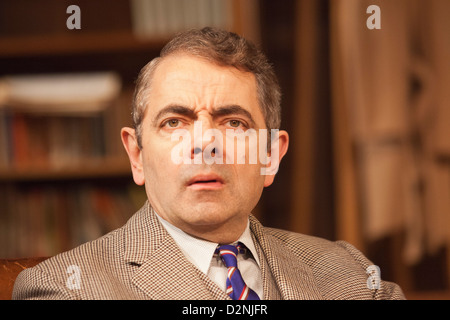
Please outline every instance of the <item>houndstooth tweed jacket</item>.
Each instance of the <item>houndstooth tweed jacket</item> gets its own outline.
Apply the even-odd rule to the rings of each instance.
[[[147,202],[124,226],[111,232],[100,238],[48,259],[35,267],[22,271],[17,278],[13,293],[13,299],[189,299],[229,299],[227,295],[211,280],[186,259],[172,238],[160,223]],[[264,298],[272,299],[404,299],[402,291],[395,283],[380,281],[378,289],[370,289],[366,268],[373,264],[353,247],[346,242],[335,242],[295,233],[263,227],[254,217],[250,215],[250,227],[259,255],[263,282]]]

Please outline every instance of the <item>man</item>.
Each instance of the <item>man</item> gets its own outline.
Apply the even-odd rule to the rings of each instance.
[[[278,130],[280,123],[280,93],[274,72],[262,53],[244,39],[232,33],[209,28],[187,32],[177,36],[162,50],[161,55],[142,69],[137,83],[133,108],[134,128],[123,128],[121,133],[124,146],[128,154],[135,183],[145,186],[148,201],[124,226],[96,240],[54,257],[20,274],[16,282],[13,297],[17,299],[231,299],[399,299],[404,297],[399,286],[381,280],[369,272],[374,266],[356,249],[344,242],[333,242],[304,235],[263,227],[251,214],[265,188],[273,182],[278,164],[288,149],[288,133]],[[259,162],[254,160],[254,152],[259,154]]]

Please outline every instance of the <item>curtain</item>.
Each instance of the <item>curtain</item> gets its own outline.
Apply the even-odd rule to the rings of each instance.
[[[450,242],[450,38],[450,2],[445,0],[333,0],[330,5],[331,55],[333,124],[335,131],[336,182],[337,194],[345,204],[338,211],[338,220],[347,223],[345,207],[356,208],[358,222],[349,232],[364,234],[364,241],[370,242],[403,230],[406,235],[402,257],[406,263],[413,264],[419,261],[425,252],[433,252]],[[365,23],[372,14],[365,11],[371,4],[380,7],[381,29],[369,29]],[[351,185],[348,192],[343,193],[338,189]]]

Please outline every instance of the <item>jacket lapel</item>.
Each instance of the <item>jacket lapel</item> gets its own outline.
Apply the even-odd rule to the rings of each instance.
[[[282,298],[281,294],[276,283],[271,271],[269,264],[265,258],[264,253],[261,247],[252,234],[255,245],[258,255],[260,263],[262,279],[263,283],[263,289],[264,299],[269,300],[281,300]]]
[[[251,229],[257,243],[258,253],[261,265],[268,267],[262,268],[265,295],[266,299],[275,299],[279,298],[287,300],[319,300],[324,298],[319,291],[313,274],[310,268],[305,264],[290,250],[278,239],[264,232],[263,227],[256,218],[250,216]]]
[[[185,258],[172,239],[168,235],[159,248],[152,252],[145,261],[139,268],[132,278],[133,283],[147,294],[153,299],[163,299],[168,300],[177,299],[193,299],[197,300],[204,299],[215,299],[226,298],[225,294],[214,284],[199,270],[189,262]],[[216,286],[218,291],[214,290]]]
[[[125,255],[127,262],[139,265],[139,267],[132,277],[132,282],[152,299],[165,299],[163,300],[184,299],[194,300],[201,299],[228,299],[227,295],[205,275],[186,259],[181,251],[168,233],[161,224],[151,209],[148,203],[137,214],[135,219],[128,228]]]

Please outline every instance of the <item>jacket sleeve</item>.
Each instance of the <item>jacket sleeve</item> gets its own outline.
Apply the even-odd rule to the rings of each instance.
[[[368,277],[367,281],[367,285],[373,292],[373,298],[376,300],[404,300],[406,299],[402,290],[398,285],[392,282],[382,280],[381,275],[381,270],[368,259],[357,249],[352,245],[344,241],[336,241],[336,243],[343,248],[366,270]]]
[[[74,290],[69,289],[65,283],[62,283],[47,274],[37,266],[32,268],[26,269],[20,273],[16,279],[14,286],[12,297],[13,300],[73,300],[77,299]]]

